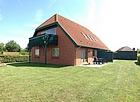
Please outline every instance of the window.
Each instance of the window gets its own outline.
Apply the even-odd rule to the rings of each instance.
[[[56,28],[51,28],[53,29],[49,29],[41,32],[41,34],[46,34],[44,33],[48,34],[52,34],[56,35]]]
[[[39,49],[35,49],[35,57],[39,57]]]
[[[87,35],[90,40],[92,40],[92,38],[88,35]]]
[[[82,62],[86,62],[87,60],[87,50],[81,50],[81,60]]]
[[[49,30],[49,34],[53,34],[56,35],[56,28],[53,28]]]
[[[87,35],[82,32],[80,33],[87,39],[88,39]]]
[[[59,57],[59,48],[53,48],[52,52],[52,56],[55,57]]]
[[[92,52],[92,56],[95,56],[95,51],[93,50]]]
[[[93,37],[91,35],[92,40],[96,42],[98,41]]]

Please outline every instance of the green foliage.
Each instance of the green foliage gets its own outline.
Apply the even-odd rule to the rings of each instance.
[[[29,55],[29,52],[20,52],[20,55]]]
[[[140,55],[140,49],[139,49],[137,51]]]
[[[140,64],[140,54],[138,54],[138,61]]]
[[[20,54],[21,55],[29,55],[29,52],[27,48],[23,49],[21,49]]]
[[[7,44],[6,42],[5,49],[9,52],[20,52],[21,49],[19,44],[18,44],[13,40],[9,41]]]
[[[28,49],[26,48],[23,49],[22,48],[20,52],[28,52]]]
[[[25,55],[27,56],[23,55],[25,56],[19,55],[1,55],[0,58],[0,62],[4,63],[17,62],[27,62],[29,60],[29,56]]]
[[[2,52],[6,49],[5,48],[3,43],[0,43],[0,52]]]

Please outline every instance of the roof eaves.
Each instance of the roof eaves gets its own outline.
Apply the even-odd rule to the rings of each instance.
[[[33,37],[36,36],[37,32],[38,32],[47,28],[49,29],[53,27],[57,27],[57,22],[55,22],[50,24],[49,24],[40,28],[38,28],[36,29],[34,34]]]
[[[105,50],[110,51],[109,49],[96,47],[90,46],[77,45],[77,46],[81,46],[82,47],[95,49],[101,50]]]
[[[55,16],[53,16],[51,17],[45,21],[35,29],[43,28],[41,26],[45,24],[45,23],[51,19],[53,19],[51,18]]]

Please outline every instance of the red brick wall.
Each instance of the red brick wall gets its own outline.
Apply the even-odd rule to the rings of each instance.
[[[33,47],[31,51],[31,62],[39,62],[44,63],[44,50],[42,46],[38,47]],[[35,49],[39,49],[39,57],[36,57],[35,54]]]
[[[48,63],[60,64],[67,65],[74,65],[74,48],[75,48],[71,41],[69,39],[58,26],[56,30],[58,37],[58,46],[48,46],[47,53],[47,57],[48,55],[47,59]],[[55,48],[59,48],[59,57],[55,58],[57,57],[52,57],[52,49]]]
[[[87,52],[87,63],[92,63],[93,62],[93,58],[92,53],[93,49],[89,48],[85,48],[77,47],[76,50],[76,64],[74,65],[78,65],[82,64],[81,57],[81,52],[82,50],[86,50]],[[96,52],[98,50],[95,50],[95,54]]]
[[[3,52],[3,55],[19,55],[19,52]]]
[[[92,49],[88,49],[87,53],[88,57],[87,61],[89,62],[87,63],[92,63],[93,62]]]
[[[93,61],[92,50],[94,49],[88,48],[75,47],[73,43],[70,40],[58,26],[56,29],[56,32],[58,36],[58,46],[47,46],[46,59],[47,63],[57,64],[68,65],[80,65],[82,63],[81,58],[81,50],[87,50],[87,58],[88,56],[87,61],[88,63],[92,63]],[[39,62],[44,63],[44,50],[42,46],[38,47],[34,47],[32,48],[31,61],[34,62]],[[53,48],[59,48],[59,57],[54,57],[52,56],[52,52]],[[35,49],[38,49],[39,47],[39,57],[36,57],[35,54]],[[96,49],[94,53],[95,55],[96,57],[97,55],[97,51]],[[41,33],[39,32],[37,35],[38,35]]]
[[[74,65],[74,52],[75,54],[74,50],[75,48],[73,44],[69,39],[63,32],[59,27],[57,27],[56,32],[58,36],[58,46],[47,46],[47,55],[46,57],[47,63],[57,64],[70,65]],[[42,47],[33,47],[32,50],[32,62],[44,62],[44,52]],[[55,48],[59,48],[59,57],[52,57],[52,49]],[[39,53],[40,51],[40,55],[39,57],[35,57],[35,49],[38,48],[40,49]]]

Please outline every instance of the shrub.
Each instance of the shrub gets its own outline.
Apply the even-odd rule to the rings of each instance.
[[[138,61],[140,64],[140,54],[138,54]]]
[[[4,63],[15,62],[27,62],[29,60],[29,56],[25,55],[24,56],[20,55],[1,55],[0,58],[0,62]]]
[[[20,55],[29,55],[29,52],[20,52]]]

